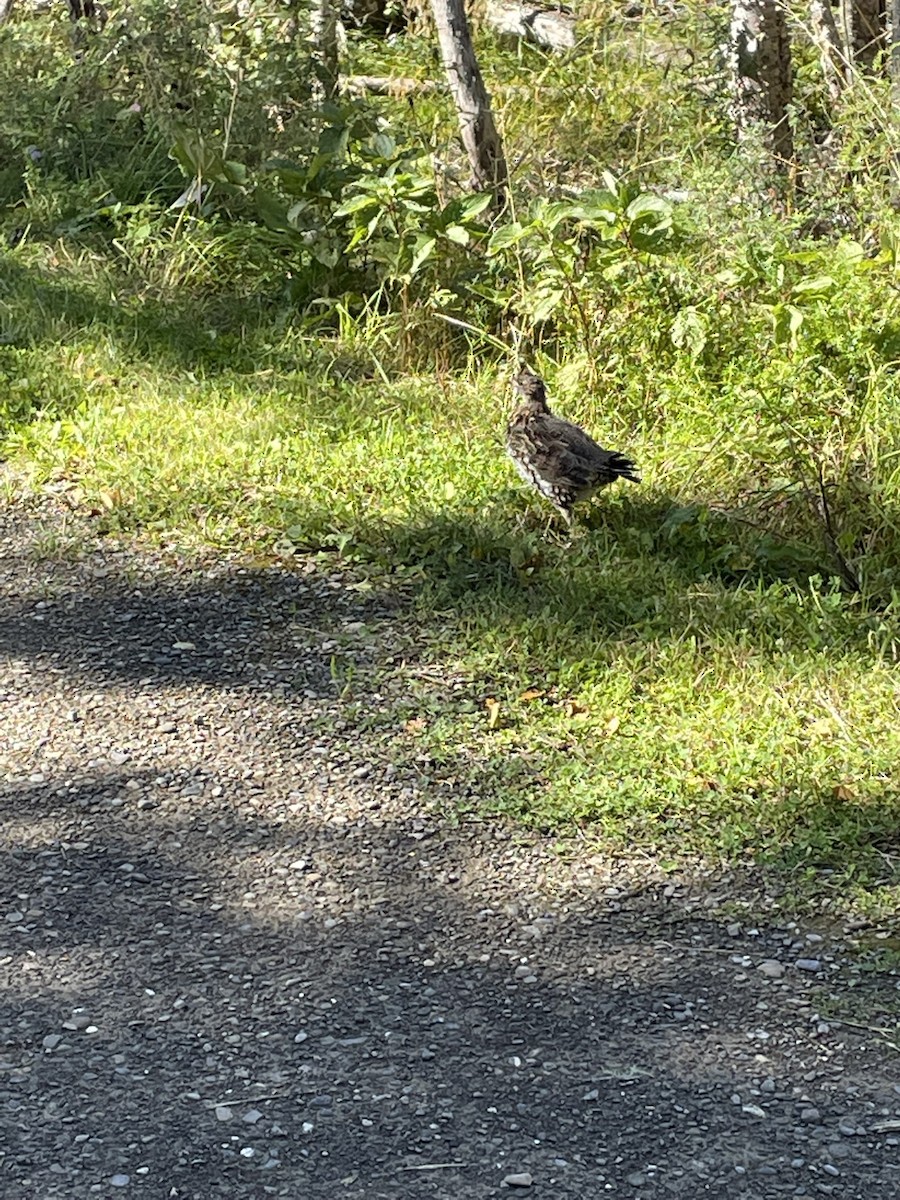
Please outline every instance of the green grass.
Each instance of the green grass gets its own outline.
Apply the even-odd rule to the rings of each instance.
[[[194,123],[215,141],[233,107],[233,151],[251,164],[270,154],[303,155],[308,128],[273,131],[259,115],[270,83],[255,74],[232,106],[231,76],[181,60],[172,14],[155,26],[150,2],[138,8],[157,38],[143,59],[122,41],[104,62],[105,92],[91,100],[92,56],[74,67],[59,26],[17,17],[0,80],[48,74],[0,124],[0,231],[27,231],[0,255],[0,437],[19,491],[53,486],[104,529],[192,547],[284,556],[319,553],[400,592],[410,668],[382,663],[390,751],[427,775],[431,797],[555,833],[584,835],[614,853],[768,864],[796,889],[882,913],[900,908],[900,457],[899,316],[890,208],[869,176],[829,206],[864,250],[803,235],[817,203],[780,216],[731,197],[744,178],[722,134],[723,109],[658,60],[618,25],[601,35],[597,55],[536,64],[534,51],[486,48],[523,210],[534,195],[594,183],[605,166],[650,186],[685,186],[693,192],[671,254],[582,280],[556,322],[530,343],[558,408],[639,461],[645,483],[605,493],[570,545],[546,529],[548,514],[520,487],[501,450],[509,369],[490,343],[455,334],[433,314],[454,307],[502,333],[498,312],[543,266],[539,257],[489,264],[467,247],[416,286],[383,280],[370,294],[356,291],[375,269],[335,263],[331,291],[295,241],[258,223],[246,195],[228,193],[206,214],[169,210],[184,182],[167,153],[178,122]],[[454,154],[447,104],[379,101],[385,120]],[[405,45],[353,44],[355,69],[434,75],[428,41],[411,38]],[[695,313],[706,340],[695,352],[672,341],[673,320],[687,309]],[[190,68],[198,81],[186,113],[171,100],[170,84]],[[705,9],[694,26],[664,32],[710,48]],[[346,705],[360,723],[373,721],[354,680]],[[777,325],[786,304],[803,310],[800,332]],[[140,132],[124,108],[136,93],[143,103]],[[854,592],[840,576],[843,558],[861,584]],[[31,142],[46,149],[40,164],[24,153]],[[821,509],[820,470],[834,541]]]

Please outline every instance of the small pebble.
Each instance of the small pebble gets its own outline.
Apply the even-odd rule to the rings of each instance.
[[[784,976],[785,970],[784,965],[775,960],[766,960],[759,964],[757,970],[767,978],[778,979]]]
[[[111,1186],[116,1187],[126,1187],[130,1182],[130,1176],[124,1173],[120,1173],[112,1176],[109,1181]]]
[[[503,1184],[510,1187],[530,1187],[533,1182],[533,1178],[531,1174],[526,1171],[521,1173],[515,1173],[507,1175],[503,1180]]]
[[[85,1013],[76,1011],[67,1021],[63,1022],[62,1028],[73,1031],[81,1031],[86,1030],[91,1024],[91,1020]]]
[[[796,960],[795,965],[798,970],[815,973],[821,971],[821,961],[818,959],[811,959],[801,958]]]

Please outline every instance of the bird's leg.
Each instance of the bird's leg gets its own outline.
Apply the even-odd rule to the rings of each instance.
[[[567,544],[571,542],[574,529],[574,521],[573,514],[567,509],[561,506],[554,505],[558,513],[563,517],[566,528],[566,535],[562,535],[557,532],[557,520],[552,515],[548,520],[545,527],[545,538],[563,542]]]

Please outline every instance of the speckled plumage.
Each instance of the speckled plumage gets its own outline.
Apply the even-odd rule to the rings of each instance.
[[[540,378],[523,367],[513,379],[513,390],[523,400],[511,416],[506,433],[506,449],[521,477],[551,502],[571,525],[574,504],[590,498],[595,492],[620,478],[639,483],[640,478],[632,461],[620,453],[604,449],[578,426],[552,414],[547,404],[545,386]]]

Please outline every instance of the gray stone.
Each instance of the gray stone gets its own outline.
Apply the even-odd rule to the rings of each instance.
[[[758,965],[758,971],[767,978],[776,979],[782,978],[785,972],[785,967],[779,962],[775,960],[765,960]]]

